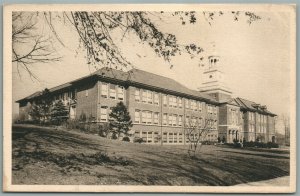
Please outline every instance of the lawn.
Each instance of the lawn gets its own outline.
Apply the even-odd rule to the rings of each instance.
[[[87,134],[74,130],[67,130],[41,127],[30,125],[13,125],[12,134],[13,139],[12,144],[12,184],[48,184],[73,185],[77,184],[84,185],[120,185],[122,184],[131,185],[218,185],[225,186],[270,179],[289,175],[289,151],[263,151],[240,149],[225,148],[211,145],[204,145],[198,153],[196,159],[190,159],[187,154],[187,146],[167,146],[138,144],[119,141],[109,140],[95,135]]]

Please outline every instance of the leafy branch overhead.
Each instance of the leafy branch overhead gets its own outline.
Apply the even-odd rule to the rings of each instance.
[[[186,44],[180,44],[175,35],[167,32],[163,32],[153,18],[163,21],[172,17],[179,16],[182,25],[186,25],[188,23],[192,25],[196,23],[199,16],[194,10],[189,12],[138,12],[71,12],[73,23],[87,51],[88,62],[94,64],[100,62],[104,65],[116,64],[120,64],[126,67],[131,64],[126,59],[118,48],[111,36],[111,31],[117,28],[121,29],[123,33],[122,37],[119,38],[123,40],[126,34],[133,33],[144,43],[147,43],[159,57],[162,57],[165,61],[170,62],[173,56],[180,55],[184,52],[189,54],[191,58],[193,58],[205,50],[194,43]],[[203,12],[204,17],[210,16],[207,19],[209,25],[216,15],[220,16],[224,14],[223,12]],[[248,17],[247,21],[250,25],[253,21],[261,19],[261,18],[253,13],[247,12],[243,13]],[[237,22],[240,12],[232,12]],[[65,13],[65,16],[70,19],[69,13]]]
[[[76,11],[74,12],[37,12],[31,13],[17,12],[13,14],[13,62],[21,63],[29,72],[28,65],[32,63],[41,62],[57,61],[61,58],[54,55],[55,49],[51,44],[53,40],[40,36],[36,33],[38,26],[36,20],[43,20],[56,40],[64,46],[63,39],[60,38],[55,25],[58,17],[60,22],[67,23],[73,26],[79,37],[80,43],[84,47],[88,64],[104,66],[116,66],[122,68],[126,68],[132,65],[126,58],[120,49],[117,41],[122,41],[130,36],[137,36],[141,43],[147,44],[156,54],[167,62],[171,63],[172,57],[186,53],[192,58],[196,57],[200,60],[204,59],[202,56],[203,48],[194,43],[182,44],[172,32],[164,32],[159,24],[166,21],[177,20],[179,25],[194,25],[199,21],[198,17],[204,17],[207,22],[211,25],[216,18],[225,14],[223,11],[213,12],[178,11],[174,12],[147,12],[143,11],[129,12],[122,12],[100,11],[94,12]],[[238,21],[240,16],[243,14],[249,24],[262,18],[251,12],[246,12],[235,11],[226,13],[233,15],[233,21]],[[31,50],[23,54],[15,49],[15,44],[25,44],[30,45]],[[115,32],[119,32],[118,40],[113,36]],[[26,41],[29,38],[31,42]]]

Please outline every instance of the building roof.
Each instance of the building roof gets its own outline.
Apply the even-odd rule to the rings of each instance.
[[[237,99],[236,97],[237,102],[242,106],[240,107],[246,110],[255,111],[261,113],[270,114],[268,115],[276,116],[276,114],[274,114],[267,110],[266,106],[262,106],[259,104],[255,102],[242,98],[238,97]]]
[[[211,103],[218,104],[230,104],[238,106],[243,109],[271,115],[275,116],[277,115],[272,113],[258,104],[252,101],[242,98],[233,98],[228,100],[224,102],[218,102],[211,96],[207,94],[194,90],[190,89],[186,87],[180,83],[170,78],[155,74],[145,71],[137,69],[132,69],[127,72],[122,71],[106,67],[100,69],[89,75],[55,87],[49,89],[50,92],[56,92],[70,87],[77,82],[81,82],[87,79],[94,77],[117,80],[122,82],[126,82],[132,85],[141,85],[145,87],[159,89],[163,91],[167,91],[171,93],[178,93],[182,95],[205,100]],[[15,102],[27,101],[40,96],[42,92],[38,91],[24,98]]]
[[[186,87],[180,83],[170,78],[169,78],[155,74],[141,70],[137,69],[133,69],[128,72],[129,74],[129,81],[134,83],[145,84],[154,87],[158,88],[172,92],[175,92],[187,95],[187,96],[191,96],[208,100],[216,102],[214,98],[209,95],[200,92],[195,90],[192,90]]]
[[[16,101],[17,102],[26,101],[27,100],[31,100],[33,98],[40,96],[42,92],[41,91],[37,91],[32,94],[26,97]]]
[[[162,76],[141,70],[137,69],[132,69],[127,72],[122,71],[106,67],[100,69],[89,75],[49,89],[50,92],[56,92],[72,86],[74,84],[93,77],[97,77],[109,79],[118,80],[123,82],[127,82],[131,84],[136,84],[143,85],[147,87],[159,89],[175,93],[178,93],[196,98],[203,99],[216,104],[218,103],[214,98],[209,95],[188,88],[176,81],[172,79]],[[18,102],[24,101],[32,99],[41,95],[40,91],[17,101]]]

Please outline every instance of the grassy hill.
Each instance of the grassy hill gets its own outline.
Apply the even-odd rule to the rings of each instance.
[[[289,175],[289,152],[279,151],[257,151],[242,149],[236,149],[226,148],[208,145],[202,147],[196,159],[190,159],[187,155],[187,146],[167,146],[138,144],[111,140],[73,130],[57,130],[53,128],[48,128],[29,125],[14,125],[12,132],[13,139],[12,144],[13,151],[12,172],[13,184],[73,184],[89,185],[94,184],[117,185],[121,184],[140,185],[231,185],[242,183],[251,182],[270,179]]]

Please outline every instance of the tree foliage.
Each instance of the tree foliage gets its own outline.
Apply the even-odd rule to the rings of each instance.
[[[123,102],[119,102],[115,107],[113,107],[111,112],[109,115],[110,118],[109,121],[110,130],[112,134],[112,138],[118,139],[117,138],[121,135],[125,135],[126,137],[128,132],[132,126],[132,121],[128,111],[126,107]]]
[[[29,113],[33,120],[34,120],[40,123],[45,123],[49,121],[50,121],[51,115],[52,101],[49,90],[46,87],[45,91],[44,89],[38,99],[35,100],[33,104]]]
[[[57,125],[61,125],[64,122],[69,118],[69,111],[62,101],[60,100],[56,102],[55,102],[52,108],[51,109],[51,122]]]

